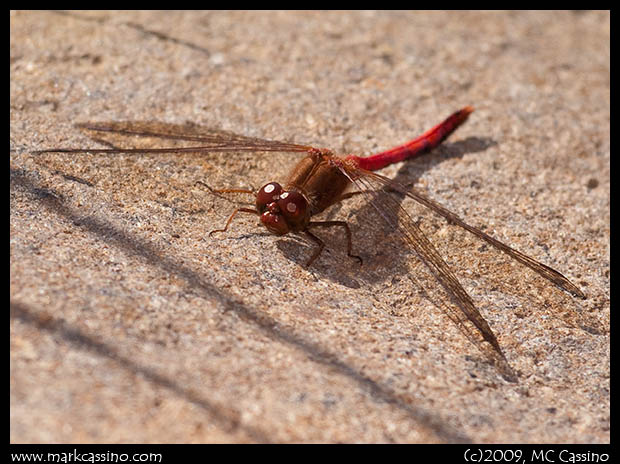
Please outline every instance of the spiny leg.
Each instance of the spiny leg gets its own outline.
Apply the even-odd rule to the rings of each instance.
[[[345,229],[347,240],[347,254],[349,257],[357,259],[361,265],[363,262],[362,258],[356,255],[352,254],[352,234],[348,224],[344,221],[315,221],[308,224],[307,228],[316,227],[331,227],[335,226],[342,227]],[[319,248],[313,255],[308,262],[307,264],[308,268],[314,260],[319,256],[324,247],[324,243],[317,237],[313,235],[307,230],[305,232],[317,243],[319,244]]]
[[[211,237],[213,233],[220,232],[225,232],[228,228],[231,222],[237,213],[242,212],[259,215],[261,214],[257,211],[253,209],[247,208],[236,208],[229,217],[223,229],[219,229],[213,230],[209,232],[209,236]]]

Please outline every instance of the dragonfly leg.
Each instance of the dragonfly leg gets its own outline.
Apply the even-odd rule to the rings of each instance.
[[[225,232],[228,228],[231,222],[237,213],[242,212],[254,214],[258,215],[261,214],[257,211],[253,209],[247,208],[236,208],[229,217],[223,229],[219,229],[213,230],[209,232],[209,236],[211,237],[213,233],[220,232]]]
[[[356,255],[352,254],[352,236],[349,225],[344,221],[316,221],[314,222],[310,222],[307,227],[309,228],[314,227],[331,227],[335,226],[342,227],[345,229],[347,241],[347,255],[352,258],[357,259],[361,265],[363,262],[362,258]],[[318,251],[312,256],[307,265],[308,267],[316,259],[322,250],[324,246],[323,242],[319,239],[311,234],[307,229],[306,233],[312,236],[313,240],[318,243],[320,247]]]
[[[321,253],[323,250],[325,246],[324,242],[313,234],[307,230],[304,230],[305,234],[313,241],[319,246],[316,250],[306,263],[305,267],[310,267],[311,265]]]

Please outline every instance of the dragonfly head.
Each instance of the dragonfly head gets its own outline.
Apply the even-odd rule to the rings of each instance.
[[[271,182],[262,187],[256,195],[256,205],[258,210],[261,214],[261,221],[270,232],[279,235],[283,235],[291,231],[300,231],[306,228],[309,221],[309,213],[308,202],[302,194],[296,191],[285,191],[277,182]]]

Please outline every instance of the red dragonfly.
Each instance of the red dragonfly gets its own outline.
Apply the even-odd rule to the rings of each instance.
[[[401,206],[394,193],[404,194],[468,231],[530,268],[562,289],[585,299],[583,292],[557,271],[514,249],[465,222],[455,214],[413,188],[406,187],[388,178],[373,172],[389,165],[426,152],[436,147],[468,118],[473,108],[468,106],[451,115],[444,121],[413,140],[387,151],[367,157],[351,155],[343,157],[335,156],[330,150],[292,143],[259,139],[211,129],[199,133],[181,126],[134,122],[78,123],[79,128],[97,132],[197,142],[197,146],[160,148],[62,149],[51,149],[38,152],[88,153],[136,153],[225,152],[299,152],[307,154],[293,169],[285,186],[270,181],[256,192],[249,190],[225,189],[218,192],[248,193],[255,195],[255,208],[238,208],[233,211],[223,228],[210,232],[225,232],[238,212],[258,215],[263,225],[272,233],[282,235],[290,232],[303,233],[317,244],[317,248],[306,264],[311,265],[324,248],[324,243],[309,230],[318,227],[342,227],[347,235],[347,255],[362,261],[352,253],[351,232],[345,221],[312,221],[312,217],[344,199],[356,194],[364,194],[377,212],[391,228],[398,231],[406,244],[416,253],[443,287],[458,310],[448,307],[448,315],[474,344],[493,362],[505,379],[517,382],[517,377],[508,363],[494,333],[452,271],[418,226]],[[353,184],[359,191],[345,192]]]

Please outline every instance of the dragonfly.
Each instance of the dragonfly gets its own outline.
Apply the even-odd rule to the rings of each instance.
[[[42,150],[36,153],[90,153],[113,154],[243,152],[295,152],[306,154],[292,170],[286,183],[269,182],[256,191],[248,189],[223,189],[216,191],[250,194],[254,196],[255,208],[240,207],[233,210],[222,229],[211,230],[210,234],[226,232],[234,218],[240,213],[257,215],[269,232],[278,235],[293,233],[305,234],[317,246],[305,265],[310,266],[319,256],[326,245],[311,230],[322,227],[339,227],[345,232],[347,240],[347,254],[361,262],[361,258],[352,253],[352,234],[347,221],[319,221],[312,218],[330,207],[354,195],[363,194],[390,229],[396,231],[406,246],[416,254],[443,288],[457,309],[449,307],[447,313],[450,318],[473,344],[491,361],[506,380],[516,383],[519,379],[509,364],[493,331],[451,269],[417,224],[401,205],[397,195],[405,195],[508,255],[565,291],[577,297],[585,298],[585,294],[561,273],[500,241],[466,222],[457,215],[413,187],[406,186],[375,172],[389,165],[429,152],[440,144],[468,119],[474,109],[467,105],[418,137],[392,149],[366,157],[353,155],[339,156],[328,149],[293,143],[249,137],[217,129],[193,130],[181,125],[168,125],[131,121],[95,122],[79,123],[75,127],[95,133],[110,133],[123,136],[147,137],[196,143],[186,147],[81,149],[69,148],[57,148]]]

